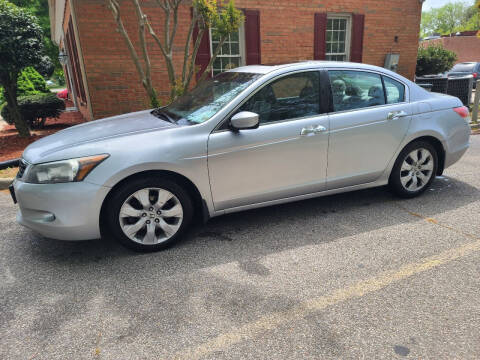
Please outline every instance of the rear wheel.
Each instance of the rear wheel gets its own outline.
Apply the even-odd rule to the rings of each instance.
[[[122,244],[135,250],[144,251],[157,251],[165,248],[178,240],[188,227],[191,222],[193,211],[193,204],[187,192],[177,184],[167,179],[157,179],[153,177],[142,179],[136,179],[124,184],[116,190],[111,199],[106,214],[108,227],[112,235]]]
[[[417,196],[424,192],[430,185],[434,179],[437,170],[438,158],[435,148],[429,143],[425,141],[415,141],[406,146],[402,151],[396,161],[391,174],[389,184],[392,190],[401,197],[410,198]]]

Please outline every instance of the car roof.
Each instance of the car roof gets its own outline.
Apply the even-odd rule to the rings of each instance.
[[[273,65],[254,65],[244,66],[236,68],[229,70],[231,72],[244,72],[262,74],[266,74],[277,70],[290,69],[294,70],[298,69],[299,70],[312,67],[325,68],[348,68],[357,69],[372,70],[386,72],[389,70],[372,65],[365,64],[361,63],[345,62],[333,61],[313,61],[304,61],[292,63]]]
[[[327,69],[335,69],[362,70],[376,72],[387,76],[403,83],[409,87],[410,89],[411,96],[418,98],[426,98],[428,93],[413,82],[402,76],[385,68],[367,64],[350,62],[328,61],[306,61],[276,65],[252,65],[235,68],[227,71],[230,72],[236,72],[253,73],[268,76],[274,76],[291,71],[301,70],[318,69],[326,68]]]

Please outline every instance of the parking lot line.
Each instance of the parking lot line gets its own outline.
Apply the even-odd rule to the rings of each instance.
[[[346,287],[338,289],[327,295],[306,300],[286,311],[276,312],[263,316],[257,320],[249,323],[213,338],[200,345],[185,349],[175,354],[173,359],[198,359],[215,352],[221,351],[241,342],[257,337],[263,333],[290,322],[302,319],[315,312],[323,310],[330,306],[380,290],[392,284],[469,255],[480,250],[480,239],[474,236],[438,222],[434,219],[412,212],[400,205],[398,206],[410,214],[431,223],[455,232],[475,241],[467,243],[426,258],[420,261],[404,265],[396,269],[383,272],[378,275]]]

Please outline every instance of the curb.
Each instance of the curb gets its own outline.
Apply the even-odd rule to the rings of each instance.
[[[3,190],[8,189],[9,185],[13,182],[14,178],[0,178],[0,190]]]
[[[470,123],[470,127],[472,130],[477,129],[479,129],[480,127],[480,123],[474,124],[475,123]]]

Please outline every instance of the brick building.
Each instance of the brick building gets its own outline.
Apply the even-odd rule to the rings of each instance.
[[[415,70],[422,0],[236,0],[236,6],[244,11],[246,20],[239,33],[232,36],[228,44],[229,48],[216,62],[214,72],[220,72],[228,66],[290,62],[311,59],[347,60],[383,66],[387,54],[392,53],[400,54],[398,73],[413,79]],[[96,119],[111,115],[133,111],[148,107],[148,102],[123,39],[116,31],[116,25],[106,0],[49,0],[53,40],[68,54],[66,70],[70,92],[75,94],[77,106],[87,119]],[[152,64],[152,80],[161,98],[168,99],[168,80],[164,62],[159,49],[150,38],[149,47]],[[190,19],[190,7],[187,0],[179,13],[179,26],[174,51],[177,67],[181,66],[183,59],[183,48]],[[134,8],[130,0],[119,0],[125,25],[133,40],[137,39],[138,30]],[[163,23],[163,14],[155,0],[140,0],[142,7],[160,36]],[[196,63],[203,67],[210,57],[212,37],[206,33]]]

